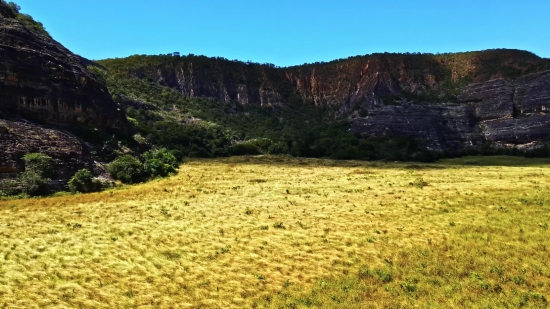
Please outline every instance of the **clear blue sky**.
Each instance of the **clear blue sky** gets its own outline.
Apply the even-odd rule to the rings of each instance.
[[[550,0],[409,0],[377,1],[361,0],[153,0],[15,0],[22,8],[22,12],[30,14],[43,23],[53,37],[74,52],[90,59],[123,57],[135,54],[158,54],[179,51],[182,55],[191,53],[287,66],[308,62],[325,61],[376,52],[451,52],[501,48],[525,49],[544,57],[550,57]]]

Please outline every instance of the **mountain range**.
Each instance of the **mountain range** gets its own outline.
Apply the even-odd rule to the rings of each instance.
[[[88,168],[97,173],[102,173],[102,164],[123,153],[139,154],[148,149],[162,147],[172,149],[181,156],[209,157],[246,154],[273,153],[346,159],[432,160],[438,157],[477,153],[500,153],[521,154],[546,148],[550,127],[550,60],[526,51],[502,49],[446,54],[398,54],[380,53],[290,67],[286,67],[193,55],[182,56],[177,52],[161,55],[135,55],[130,57],[92,61],[74,54],[52,38],[38,22],[0,0],[0,179],[24,170],[22,155],[32,152],[43,152],[54,158],[60,179],[66,179],[80,168]]]

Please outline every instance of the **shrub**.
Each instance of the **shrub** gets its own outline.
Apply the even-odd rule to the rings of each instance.
[[[289,152],[288,147],[285,143],[281,142],[276,142],[278,143],[274,143],[269,146],[268,151],[269,154],[285,154]]]
[[[49,193],[50,189],[49,187],[50,177],[54,176],[53,159],[45,154],[37,153],[29,153],[22,158],[25,163],[25,171],[19,175],[19,180],[23,192],[31,196],[45,195]]]
[[[108,172],[114,179],[119,180],[124,183],[137,183],[144,180],[144,172],[143,165],[136,157],[129,155],[124,155],[111,162],[108,166]]]
[[[25,172],[33,172],[41,177],[48,178],[53,176],[54,172],[53,163],[53,159],[49,156],[44,154],[38,153],[30,153],[25,155],[22,159],[24,160],[25,164]]]
[[[151,151],[146,152],[143,156],[145,160],[144,167],[146,173],[152,177],[165,177],[170,174],[175,173],[178,166],[178,161],[174,155],[166,149],[162,147],[162,149]]]
[[[85,169],[80,169],[82,170],[77,171],[73,177],[72,177],[68,183],[68,187],[73,194],[78,192],[82,193],[97,192],[102,190],[102,183],[98,180],[94,180],[92,174],[89,170]]]
[[[22,191],[27,194],[31,196],[36,196],[45,195],[50,192],[49,183],[50,179],[44,177],[36,171],[31,169],[24,172],[20,174],[19,179],[22,186]]]
[[[0,196],[12,196],[21,193],[21,188],[19,182],[13,179],[10,179],[6,180],[2,181],[4,182],[0,182]]]
[[[232,146],[231,149],[231,154],[236,156],[247,155],[256,155],[261,154],[261,152],[258,146],[252,143],[248,142],[244,142]]]

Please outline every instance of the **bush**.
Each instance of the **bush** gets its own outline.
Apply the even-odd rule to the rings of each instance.
[[[151,151],[146,152],[143,156],[145,160],[144,167],[145,171],[149,176],[153,177],[165,177],[170,174],[175,173],[178,166],[178,161],[174,155],[166,149],[162,147],[162,149]]]
[[[41,177],[48,178],[54,176],[53,160],[51,157],[44,154],[38,153],[30,153],[25,155],[22,159],[24,160],[25,164],[25,172],[33,172]]]
[[[261,154],[261,152],[258,146],[252,143],[246,142],[245,142],[231,146],[231,154],[236,156],[247,155],[256,155]]]
[[[140,182],[144,180],[144,170],[143,165],[136,157],[129,155],[124,155],[111,162],[108,166],[108,172],[114,179],[119,180],[124,183],[136,183]]]
[[[49,178],[54,175],[53,160],[52,158],[44,154],[38,153],[29,153],[22,158],[25,163],[25,171],[19,175],[19,180],[23,192],[31,196],[45,195],[50,192],[49,184],[50,180]]]
[[[21,193],[21,187],[18,181],[13,179],[9,179],[7,180],[2,181],[4,182],[0,182],[0,196],[13,196],[18,194]]]
[[[50,179],[44,177],[36,171],[31,169],[24,172],[19,176],[19,180],[22,186],[22,191],[27,194],[31,196],[35,196],[46,195],[50,193],[49,183]]]
[[[288,147],[284,142],[276,142],[278,143],[274,143],[269,146],[268,151],[269,154],[286,154],[289,152]]]
[[[68,183],[68,187],[72,193],[78,193],[76,192],[84,193],[97,192],[102,190],[102,183],[98,180],[94,180],[92,174],[89,170],[85,169],[80,169],[82,170],[77,171],[73,177],[72,177]]]

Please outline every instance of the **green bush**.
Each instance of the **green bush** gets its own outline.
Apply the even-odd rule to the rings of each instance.
[[[49,183],[51,178],[54,174],[53,159],[45,154],[37,153],[29,153],[22,158],[25,163],[25,171],[19,175],[18,180],[21,186],[23,192],[31,196],[45,195],[50,193]]]
[[[283,142],[276,142],[278,143],[274,143],[269,146],[268,151],[269,154],[287,154],[289,151],[288,146]]]
[[[124,155],[111,162],[108,166],[108,172],[114,179],[119,180],[124,183],[137,183],[145,180],[145,177],[143,165],[136,157],[129,155]]]
[[[0,182],[0,196],[13,196],[18,194],[22,192],[21,191],[20,185],[18,181],[14,179],[10,179],[6,180],[2,181],[4,182]]]
[[[54,176],[53,159],[49,156],[44,154],[38,153],[29,153],[22,158],[25,163],[25,172],[31,172],[35,173],[41,177],[48,178]]]
[[[161,149],[145,152],[143,156],[145,160],[144,167],[146,173],[153,178],[158,177],[165,177],[170,174],[175,173],[178,166],[178,161],[174,155],[171,152],[164,148]]]
[[[73,194],[78,192],[82,193],[97,192],[102,190],[102,185],[101,181],[93,179],[93,175],[89,170],[85,169],[80,169],[82,170],[77,171],[73,177],[72,177],[68,183],[68,187]]]
[[[49,183],[50,179],[42,176],[41,174],[36,171],[31,169],[24,172],[20,174],[19,178],[19,182],[21,183],[23,192],[31,196],[37,196],[46,195],[50,193]]]
[[[236,156],[247,155],[256,155],[261,154],[261,152],[258,146],[252,143],[247,142],[243,142],[232,146],[231,149],[231,154]]]

